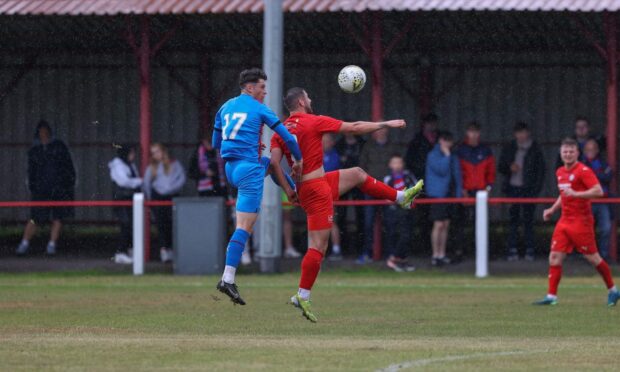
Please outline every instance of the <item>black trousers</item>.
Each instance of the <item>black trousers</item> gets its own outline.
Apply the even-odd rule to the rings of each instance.
[[[158,232],[159,238],[159,247],[164,247],[168,249],[172,249],[172,207],[152,207],[153,215]],[[153,190],[151,199],[159,201],[168,201],[177,196],[178,195],[163,195],[159,194]]]
[[[411,254],[413,246],[412,232],[414,224],[413,211],[402,209],[393,205],[384,207],[384,224],[386,232],[384,248],[386,257],[392,255],[398,258],[405,259]]]
[[[113,211],[119,223],[120,227],[120,232],[118,245],[117,252],[126,252],[132,246],[133,220],[133,214],[132,207],[114,207]]]

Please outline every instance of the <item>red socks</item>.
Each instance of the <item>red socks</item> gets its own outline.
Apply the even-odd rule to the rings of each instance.
[[[323,254],[316,249],[309,247],[302,261],[301,266],[301,276],[299,286],[301,289],[311,290],[320,270],[322,259],[323,261]]]
[[[601,261],[598,266],[595,267],[605,282],[608,290],[614,286],[614,282],[611,273],[611,271],[608,265],[605,261]]]
[[[374,197],[375,199],[396,201],[397,191],[389,186],[377,180],[368,175],[365,181],[359,188],[363,193],[368,195]]]
[[[561,264],[556,266],[549,266],[549,274],[548,279],[549,281],[548,294],[553,295],[557,295],[558,287],[561,279],[562,273],[562,268]]]

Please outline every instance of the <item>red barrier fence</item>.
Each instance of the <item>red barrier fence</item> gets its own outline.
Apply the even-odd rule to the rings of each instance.
[[[117,201],[83,200],[81,201],[6,201],[0,202],[0,208],[49,207],[110,207],[125,206],[129,207],[133,205],[133,201]],[[493,205],[506,204],[551,204],[555,202],[557,198],[515,198],[496,197],[488,199],[488,203]],[[475,204],[475,198],[422,198],[415,201],[416,204],[442,204],[446,203],[471,205]],[[390,205],[394,202],[381,200],[341,200],[333,202],[335,206],[357,206]],[[620,198],[600,198],[596,199],[591,199],[592,203],[616,204],[620,204]],[[167,206],[171,206],[174,204],[170,201],[157,201],[149,200],[144,203],[146,207]],[[226,205],[231,206],[235,204],[235,200],[229,200]],[[288,206],[293,205],[290,203],[282,203]]]

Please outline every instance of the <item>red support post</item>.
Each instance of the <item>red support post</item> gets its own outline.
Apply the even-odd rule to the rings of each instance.
[[[383,120],[384,109],[383,94],[383,68],[384,52],[382,44],[382,12],[374,12],[372,15],[372,20],[370,38],[370,49],[371,67],[372,89],[371,94],[372,98],[371,107],[371,117],[372,121],[379,121]],[[378,214],[374,226],[373,232],[374,236],[373,245],[373,260],[381,260],[382,254],[382,238],[381,219]]]
[[[618,62],[617,31],[617,14],[605,12],[604,18],[606,37],[607,73],[607,125],[606,130],[607,152],[607,159],[610,166],[614,171],[611,186],[611,190],[618,191],[616,173],[618,171],[617,164],[617,140],[618,106],[618,75],[617,66]],[[617,219],[613,219],[612,225],[610,251],[610,256],[612,261],[617,261]]]
[[[371,117],[373,121],[379,121],[383,120],[384,107],[383,96],[383,63],[382,30],[382,12],[374,12],[372,15],[372,20],[370,40],[371,73],[372,79],[372,90]]]
[[[211,101],[209,93],[210,84],[209,71],[209,57],[205,54],[202,58],[200,66],[200,75],[201,73],[199,98],[200,102],[199,106],[200,114],[200,131],[203,135],[207,135],[211,130],[211,116],[210,118]]]
[[[140,43],[138,52],[139,62],[140,92],[140,136],[141,158],[141,165],[142,175],[146,171],[149,161],[151,138],[152,119],[151,116],[151,87],[150,64],[151,60],[150,41],[150,21],[147,16],[143,16],[140,21]],[[149,261],[150,257],[150,227],[149,208],[145,206],[145,239],[144,243],[145,255],[145,261]]]
[[[431,68],[428,62],[423,61],[421,68],[420,75],[418,102],[418,106],[420,111],[420,117],[423,117],[428,114],[432,111],[433,101],[432,74]]]

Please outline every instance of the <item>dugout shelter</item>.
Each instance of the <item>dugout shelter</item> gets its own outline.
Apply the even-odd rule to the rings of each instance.
[[[575,115],[588,115],[596,131],[606,134],[608,162],[617,172],[618,72],[618,0],[486,0],[283,0],[284,87],[299,85],[307,87],[319,112],[346,119],[374,119],[403,116],[411,124],[406,134],[391,138],[405,144],[415,133],[419,116],[432,111],[439,113],[442,126],[461,135],[466,122],[476,118],[483,126],[485,139],[496,149],[511,136],[512,125],[521,119],[532,124],[534,137],[545,146],[549,165],[553,162],[560,138],[571,133]],[[224,100],[237,93],[236,78],[240,69],[262,64],[264,0],[0,0],[0,122],[2,133],[0,141],[0,185],[4,200],[27,200],[26,177],[26,155],[37,120],[47,118],[71,148],[78,171],[77,200],[108,200],[111,189],[106,163],[113,155],[113,144],[132,140],[141,143],[143,168],[150,143],[155,140],[167,143],[185,164],[202,128],[210,128],[215,111]],[[368,87],[358,95],[343,95],[336,83],[336,74],[344,64],[360,64],[369,73]],[[106,208],[78,209],[77,220],[98,221],[112,217]],[[1,220],[24,220],[28,214],[26,210],[0,209]],[[553,177],[547,177],[546,194],[553,193]]]

